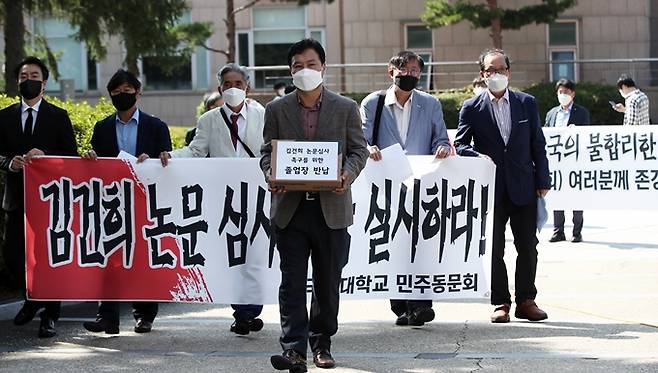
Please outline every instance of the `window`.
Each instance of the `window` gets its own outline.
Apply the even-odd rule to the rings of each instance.
[[[405,49],[414,51],[416,53],[424,60],[425,64],[418,86],[420,89],[428,90],[432,88],[432,81],[431,77],[432,73],[432,67],[428,64],[432,62],[433,48],[433,35],[432,30],[423,25],[409,24],[405,26]]]
[[[187,90],[198,89],[203,90],[209,88],[209,82],[210,68],[208,52],[203,47],[196,47],[191,57],[179,56],[142,56],[140,69],[145,90]],[[191,23],[191,13],[188,11],[183,14],[179,21],[181,23]]]
[[[552,24],[548,25],[548,52],[550,63],[550,69],[549,73],[552,81],[556,81],[562,78],[566,78],[575,81],[578,79],[578,72],[576,64],[572,62],[578,58],[578,37],[577,22],[574,20],[559,20]]]
[[[76,40],[75,35],[78,30],[64,21],[53,18],[34,19],[34,29],[36,33],[44,37],[50,50],[54,53],[57,59],[57,69],[59,72],[59,80],[72,79],[76,91],[85,91],[89,89],[96,89],[96,87],[89,87],[88,73],[89,67],[87,53],[84,44]],[[51,74],[45,91],[52,92],[60,91],[61,87],[60,82]],[[92,73],[94,80],[96,77],[95,65]],[[52,66],[50,70],[54,70]]]

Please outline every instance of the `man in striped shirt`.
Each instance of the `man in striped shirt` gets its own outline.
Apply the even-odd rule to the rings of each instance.
[[[632,78],[627,75],[623,74],[618,79],[617,84],[620,94],[625,100],[624,104],[619,103],[614,106],[614,109],[619,112],[624,113],[623,125],[650,125],[649,110],[649,100],[646,94],[636,88],[635,83]]]

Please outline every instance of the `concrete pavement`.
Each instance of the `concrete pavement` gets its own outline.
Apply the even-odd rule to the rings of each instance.
[[[527,372],[658,372],[658,221],[652,211],[585,211],[584,243],[548,243],[550,226],[540,233],[540,260],[537,282],[539,293],[537,303],[549,313],[549,319],[538,324],[513,319],[510,324],[494,325],[487,320],[492,309],[486,300],[435,302],[437,320],[422,327],[396,327],[386,300],[342,301],[340,316],[340,329],[334,340],[332,351],[339,365],[334,372]],[[232,309],[218,305],[164,304],[151,334],[141,335],[133,332],[128,307],[124,309],[121,334],[115,337],[88,333],[81,326],[81,322],[92,318],[96,306],[92,303],[79,303],[65,307],[62,320],[58,324],[58,336],[50,340],[39,340],[36,336],[38,320],[20,328],[13,326],[9,320],[0,322],[0,371],[135,371],[254,372],[273,371],[269,364],[269,355],[280,352],[278,344],[279,327],[277,306],[266,306],[262,317],[266,324],[263,331],[240,338],[228,332]],[[507,262],[512,271],[515,256],[512,244],[509,240]],[[322,371],[313,367],[310,371]]]

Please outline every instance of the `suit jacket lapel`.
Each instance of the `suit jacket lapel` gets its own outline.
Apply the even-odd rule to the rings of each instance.
[[[494,132],[496,137],[500,141],[501,146],[505,147],[505,144],[499,129],[493,110],[493,106],[491,100],[488,98],[488,93],[481,99],[481,104],[485,112],[488,113],[489,123],[485,128],[490,128],[490,130]]]
[[[33,142],[43,132],[47,130],[46,126],[44,122],[50,115],[50,108],[48,103],[43,99],[42,99],[36,119],[33,124]]]
[[[417,120],[418,113],[422,112],[422,106],[419,100],[419,96],[414,94],[412,90],[412,94],[410,98],[412,100],[410,110],[410,115],[409,122],[407,130],[407,138],[402,142],[405,146],[403,147],[406,148],[406,145],[409,138],[409,134],[413,133],[415,129],[415,123]],[[401,133],[400,136],[401,139]]]
[[[512,140],[514,136],[517,131],[517,127],[519,124],[519,115],[523,112],[523,108],[520,101],[510,89],[509,93],[511,122],[510,124],[511,128],[510,129],[510,135],[508,140],[508,144]]]
[[[147,153],[144,148],[145,148],[144,143],[145,139],[148,138],[146,129],[147,125],[146,121],[147,119],[144,113],[140,109],[139,115],[139,119],[137,127],[136,150],[135,156],[139,156],[143,153]],[[115,141],[116,139],[116,129],[115,132]]]
[[[106,131],[107,131],[106,135],[109,142],[108,145],[111,146],[111,153],[116,155],[117,157],[120,151],[118,143],[117,135],[116,130],[116,118],[118,114],[116,113],[111,116],[108,120]]]
[[[295,138],[300,139],[305,139],[305,132],[303,126],[303,122],[301,116],[300,109],[297,101],[297,97],[296,93],[284,96],[281,100],[285,100],[284,102],[288,110],[284,110],[284,115],[288,120],[287,125],[291,128],[296,132]],[[286,123],[283,124],[285,127]]]

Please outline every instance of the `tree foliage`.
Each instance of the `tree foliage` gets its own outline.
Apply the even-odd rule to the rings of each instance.
[[[512,29],[517,30],[526,25],[533,23],[537,24],[552,23],[564,11],[576,5],[577,0],[541,0],[540,4],[527,5],[516,9],[500,8],[497,0],[487,0],[486,4],[469,0],[450,1],[446,0],[427,0],[425,11],[421,17],[424,23],[430,27],[439,27],[453,24],[463,21],[467,21],[475,28],[492,28],[491,35],[494,46],[502,49],[502,40],[501,31],[505,29]]]

